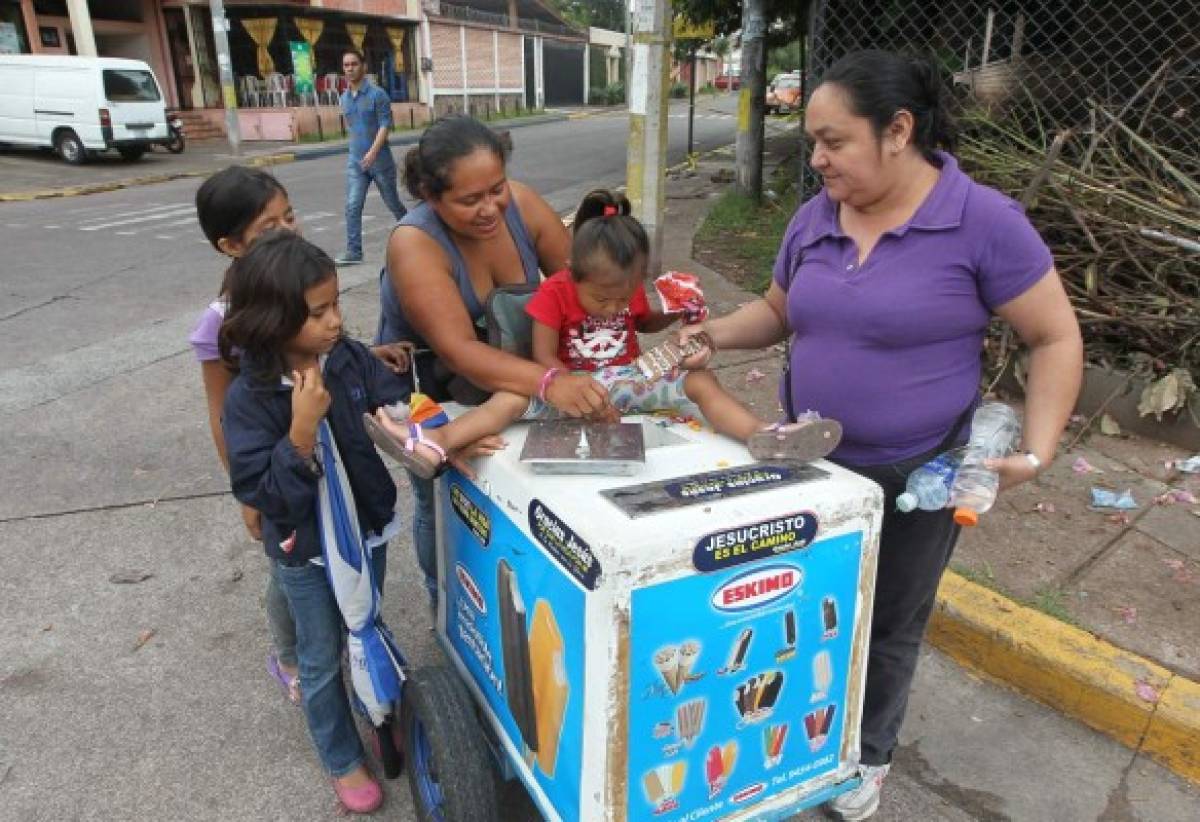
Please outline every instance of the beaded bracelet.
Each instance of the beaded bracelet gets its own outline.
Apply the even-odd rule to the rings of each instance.
[[[547,402],[546,393],[550,384],[557,375],[561,372],[560,368],[555,367],[547,370],[540,380],[538,391],[538,398],[543,402]]]

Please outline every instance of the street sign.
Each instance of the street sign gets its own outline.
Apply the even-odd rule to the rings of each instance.
[[[314,90],[314,75],[311,46],[307,42],[299,41],[293,41],[289,43],[293,65],[295,80],[295,90],[296,95],[305,94],[311,94]]]
[[[713,21],[694,23],[682,17],[675,17],[673,23],[673,35],[675,40],[709,40],[715,37],[715,29]]]

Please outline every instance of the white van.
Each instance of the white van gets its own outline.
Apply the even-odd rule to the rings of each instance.
[[[138,160],[152,144],[164,142],[169,136],[163,95],[150,67],[140,60],[42,55],[0,55],[0,143],[54,148],[67,163],[82,164],[90,152],[116,149],[126,161]]]

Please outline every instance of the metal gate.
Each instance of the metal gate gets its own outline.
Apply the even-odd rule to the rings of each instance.
[[[523,37],[524,57],[524,68],[525,108],[530,109],[537,109],[537,91],[535,57],[535,39],[528,37]]]
[[[548,39],[543,39],[543,71],[545,90],[545,102],[546,106],[584,105],[584,72],[586,65],[585,45],[581,43],[570,43]]]

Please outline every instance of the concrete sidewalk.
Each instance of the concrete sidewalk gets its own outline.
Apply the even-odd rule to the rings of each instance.
[[[339,139],[319,143],[243,142],[241,157],[230,155],[228,142],[224,140],[190,141],[182,154],[174,155],[155,149],[136,162],[128,163],[115,155],[103,154],[81,166],[70,166],[51,152],[9,147],[0,152],[0,202],[75,196],[190,177],[201,177],[234,163],[261,166],[314,159],[345,153],[347,140]],[[545,114],[489,122],[495,129],[510,129],[569,119],[565,112],[549,112]],[[419,140],[423,129],[396,132],[388,140],[395,149],[411,145]]]
[[[1200,475],[1180,473],[1173,464],[1191,455],[1182,449],[1135,436],[1077,438],[1079,422],[1066,432],[1058,458],[1038,480],[1002,495],[996,507],[963,535],[942,588],[929,640],[955,659],[1145,753],[1194,782],[1200,783],[1200,576]],[[722,186],[712,182],[713,173],[733,165],[727,151],[704,157],[695,176],[680,176],[669,184],[664,267],[699,273],[715,314],[724,314],[753,297],[692,258],[692,238]],[[723,352],[716,360],[721,381],[768,418],[779,412],[776,394],[783,352]],[[1131,489],[1138,508],[1123,512],[1091,509],[1090,488]]]

